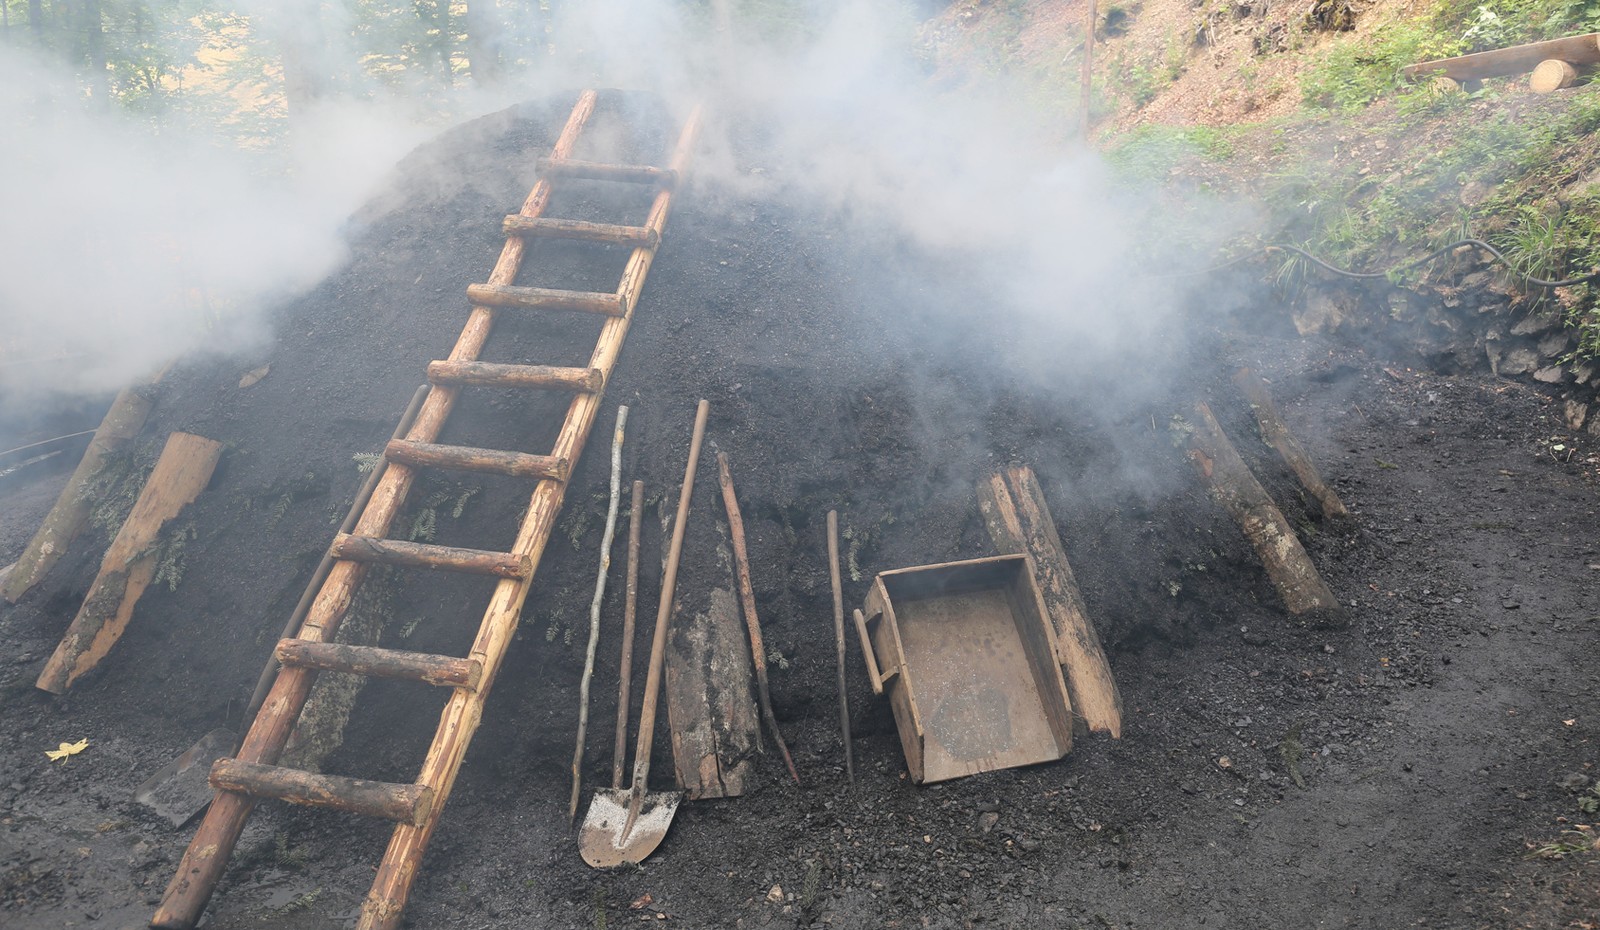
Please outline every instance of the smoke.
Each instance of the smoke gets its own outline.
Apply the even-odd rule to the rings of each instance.
[[[948,314],[947,342],[958,348],[963,325],[992,319],[1027,337],[1016,345],[1012,370],[1052,389],[1073,390],[1135,357],[1154,370],[1153,346],[1168,352],[1179,295],[1132,265],[1154,204],[1119,187],[1096,153],[1054,134],[1022,90],[996,81],[972,81],[952,91],[933,88],[917,49],[918,12],[909,6],[852,0],[803,5],[715,0],[709,7],[662,0],[595,0],[557,5],[544,58],[490,88],[458,90],[443,102],[404,82],[391,87],[351,73],[357,27],[330,4],[265,5],[256,13],[260,41],[294,49],[300,71],[342,84],[341,91],[296,114],[287,167],[169,125],[157,133],[123,116],[91,112],[61,70],[19,54],[0,62],[0,118],[10,130],[0,140],[0,243],[11,269],[0,278],[0,390],[15,398],[39,391],[92,392],[118,387],[187,352],[244,350],[270,336],[270,308],[312,285],[347,258],[340,227],[349,214],[380,187],[397,158],[448,119],[466,117],[521,100],[593,85],[654,90],[681,113],[702,100],[712,117],[696,166],[704,197],[767,198],[820,211],[859,234],[947,257],[985,305],[933,293],[929,311]],[[730,128],[744,120],[763,124],[762,143],[734,145]],[[481,3],[480,20],[496,28],[508,29],[505,10]],[[1238,217],[1222,217],[1209,228],[1218,239],[1239,226]],[[313,7],[324,14],[319,35],[301,29]],[[46,369],[13,360],[72,355]]]

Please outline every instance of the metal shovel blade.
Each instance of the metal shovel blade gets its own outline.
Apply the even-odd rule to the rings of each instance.
[[[161,769],[135,791],[134,799],[168,820],[176,827],[181,827],[206,808],[215,795],[209,781],[209,772],[217,759],[233,755],[239,738],[229,729],[219,728],[208,733],[189,749]]]
[[[629,829],[628,821],[629,809],[633,796],[631,791],[620,789],[601,789],[596,791],[580,830],[579,839],[580,854],[586,863],[595,868],[610,868],[625,864],[637,864],[650,855],[665,837],[680,801],[678,792],[645,793],[639,813]]]

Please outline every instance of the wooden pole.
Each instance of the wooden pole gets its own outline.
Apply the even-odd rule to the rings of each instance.
[[[123,634],[136,604],[158,569],[155,548],[163,528],[207,486],[222,451],[222,444],[186,433],[172,433],[133,508],[102,561],[100,570],[60,644],[47,662],[36,683],[40,689],[63,694],[76,680],[99,664]]]
[[[838,541],[838,520],[836,511],[830,510],[827,517],[828,549],[836,638],[837,678],[840,712],[840,721],[848,781],[853,785],[854,779],[853,754],[846,679],[844,616]]]
[[[590,690],[599,640],[601,608],[611,561],[611,551],[620,499],[621,453],[629,407],[623,405],[618,408],[612,441],[608,512],[602,539],[598,575],[590,610],[590,626],[584,670],[580,686],[580,706],[575,749],[571,767],[572,784],[569,808],[569,825],[575,821],[581,790],[581,766],[586,744]]]
[[[1070,701],[1075,718],[1090,731],[1105,732],[1120,739],[1122,722],[1122,700],[1097,632],[1091,620],[1044,495],[1031,468],[1023,466],[996,473],[978,483],[980,510],[996,548],[1003,553],[1027,554],[1056,635],[1057,661],[1065,668]]]
[[[630,702],[631,669],[635,631],[638,584],[640,541],[644,503],[644,482],[637,480],[633,482],[630,506],[630,527],[621,656],[619,666],[619,690],[615,740],[614,744],[612,789],[621,789],[626,765],[626,748]]]
[[[61,557],[86,523],[91,505],[84,492],[102,472],[110,455],[123,447],[142,430],[153,404],[140,387],[129,387],[119,393],[100,424],[75,470],[23,553],[0,587],[0,596],[12,604],[45,576]]]
[[[772,708],[768,681],[766,657],[763,638],[756,607],[741,513],[734,488],[726,454],[719,451],[717,456],[720,486],[729,521],[730,535],[736,565],[742,607],[750,640],[751,649],[758,685],[758,696],[763,717],[774,738],[794,782],[799,785],[800,779]]]
[[[1093,64],[1097,16],[1097,0],[1087,0],[1084,36],[1084,51],[1081,72],[1081,135],[1086,145],[1090,140]]]
[[[210,776],[210,783],[219,790],[247,793],[255,798],[272,798],[300,805],[328,808],[405,823],[419,823],[427,817],[433,800],[433,790],[425,786],[412,784],[397,784],[319,774],[275,766],[240,762],[235,759],[225,758],[215,761]]]
[[[1295,474],[1302,485],[1318,502],[1325,518],[1341,518],[1348,515],[1348,511],[1338,496],[1327,484],[1303,447],[1290,431],[1271,395],[1266,381],[1247,367],[1238,370],[1233,377],[1233,381],[1245,395],[1258,422],[1262,439],[1274,449]]]
[[[1315,568],[1289,524],[1234,448],[1206,404],[1195,404],[1196,421],[1189,436],[1189,457],[1209,487],[1212,495],[1235,519],[1260,556],[1271,580],[1292,614],[1326,613],[1337,617],[1341,612],[1337,601]]]

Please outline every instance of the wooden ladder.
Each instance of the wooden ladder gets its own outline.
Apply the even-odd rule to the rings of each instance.
[[[275,652],[283,666],[235,758],[220,760],[210,775],[216,794],[150,924],[158,928],[192,928],[200,917],[258,799],[269,798],[369,815],[398,822],[359,919],[362,930],[398,928],[407,896],[515,631],[521,610],[564,498],[566,486],[595,420],[668,217],[677,180],[687,166],[700,121],[699,107],[686,120],[666,168],[601,164],[573,160],[570,155],[596,105],[596,91],[582,92],[519,214],[505,218],[506,242],[487,283],[470,287],[471,313],[449,359],[431,362],[426,373],[433,387],[405,438],[388,443],[383,475],[352,533],[335,537],[331,550],[337,560],[295,638],[281,641]],[[453,689],[415,784],[395,784],[316,774],[274,765],[298,721],[319,669],[406,679]],[[335,634],[369,566],[375,563],[479,573],[500,577],[468,656],[460,658],[334,643]],[[419,468],[461,469],[532,478],[538,482],[510,552],[484,552],[385,539]],[[436,443],[461,389],[472,384],[567,390],[574,394],[552,452],[547,456]],[[478,361],[499,307],[563,309],[603,314],[606,318],[587,368],[497,364]],[[634,245],[615,294],[514,286],[528,238],[544,236]],[[555,178],[582,178],[653,185],[657,190],[643,227],[543,218]]]

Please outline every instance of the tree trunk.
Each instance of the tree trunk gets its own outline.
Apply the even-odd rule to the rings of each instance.
[[[469,72],[474,83],[480,86],[491,86],[499,83],[503,75],[500,53],[499,27],[494,18],[494,5],[480,0],[470,0],[464,7],[463,16]]]
[[[91,97],[96,107],[102,110],[110,108],[110,89],[101,0],[82,0],[80,28],[85,38],[88,61],[88,75]]]

